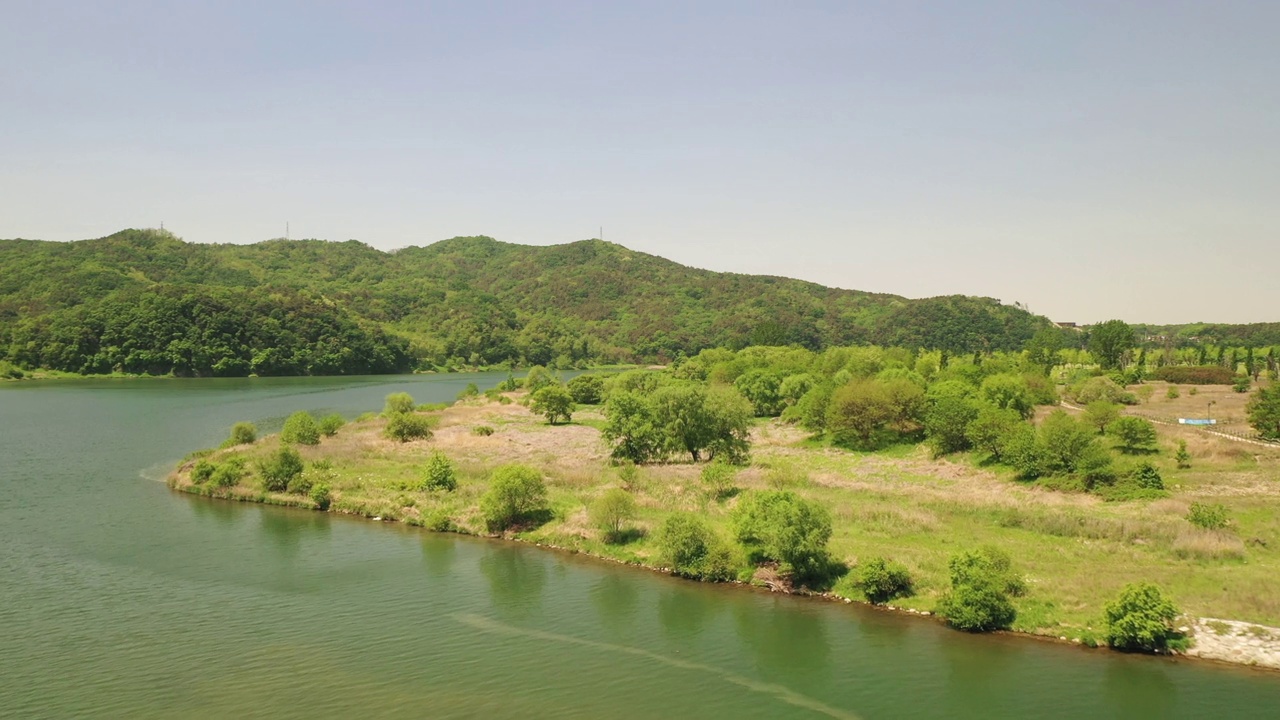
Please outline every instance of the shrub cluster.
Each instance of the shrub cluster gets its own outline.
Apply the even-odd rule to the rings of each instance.
[[[293,444],[315,445],[319,443],[321,434],[319,425],[311,413],[304,411],[299,411],[292,414],[286,419],[280,434],[281,442]]]
[[[453,463],[441,451],[434,451],[429,457],[423,470],[420,488],[424,490],[435,490],[452,491],[457,488],[456,470]]]
[[[420,439],[429,439],[432,435],[432,421],[429,417],[417,414],[413,398],[408,393],[400,392],[386,395],[383,415],[388,419],[384,431],[385,436],[403,443]]]
[[[670,567],[673,573],[685,577],[708,581],[725,581],[735,578],[737,570],[731,549],[715,532],[704,519],[689,513],[678,513],[669,517],[658,530],[657,537],[661,561]]]
[[[907,568],[899,563],[889,561],[882,557],[876,557],[859,564],[854,579],[854,586],[863,592],[869,601],[876,604],[882,604],[897,598],[909,596],[913,593],[913,583]]]
[[[1025,582],[1013,572],[1009,555],[993,547],[985,547],[975,551],[968,551],[952,557],[949,564],[951,579],[951,590],[940,599],[938,609],[951,627],[970,632],[982,632],[1009,628],[1016,617],[1016,611],[1009,597],[1025,593]]]
[[[1179,637],[1172,625],[1179,612],[1172,602],[1166,598],[1158,587],[1145,583],[1127,585],[1116,599],[1106,605],[1104,611],[1107,629],[1106,638],[1108,645],[1118,650],[1131,651],[1160,652],[1168,649],[1171,641]]]
[[[508,464],[495,469],[489,478],[489,488],[480,500],[480,509],[489,530],[495,532],[503,531],[519,523],[535,520],[548,510],[546,490],[541,473],[533,468],[518,464]]]
[[[1154,379],[1160,380],[1173,384],[1206,385],[1210,384],[1229,385],[1235,381],[1235,372],[1231,369],[1219,366],[1186,366],[1166,365],[1155,370]]]

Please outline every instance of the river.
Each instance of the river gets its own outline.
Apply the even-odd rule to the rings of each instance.
[[[501,374],[374,378],[42,381],[0,385],[0,715],[14,717],[168,717],[697,718],[1125,718],[1186,717],[1274,718],[1280,716],[1280,674],[1181,660],[1128,656],[1012,637],[964,635],[931,622],[858,607],[701,584],[511,543],[428,533],[417,529],[307,511],[217,501],[173,493],[159,480],[186,451],[216,445],[239,419],[273,432],[294,409],[353,416],[380,407],[386,393],[404,390],[421,402],[449,401],[468,381],[492,386]]]

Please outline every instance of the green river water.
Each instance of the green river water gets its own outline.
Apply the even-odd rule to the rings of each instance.
[[[1280,718],[1280,674],[1187,661],[1127,656],[1011,637],[963,635],[935,623],[857,607],[699,584],[535,548],[317,513],[204,499],[173,493],[159,480],[186,451],[219,443],[235,420],[250,420],[270,432],[297,408],[352,416],[379,407],[386,393],[406,389],[420,402],[450,400],[468,381],[495,384],[501,376],[458,375],[343,379],[45,381],[0,386],[0,717],[92,717],[773,718]]]

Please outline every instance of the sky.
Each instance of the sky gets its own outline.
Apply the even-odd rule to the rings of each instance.
[[[1268,1],[874,2],[321,2],[0,0],[0,237],[70,240],[100,237],[124,228],[161,226],[194,242],[251,242],[285,236],[362,241],[386,250],[468,234],[539,245],[598,237],[699,268],[795,277],[833,286],[919,297],[958,293],[994,297],[1064,322],[1280,322],[1280,3]]]

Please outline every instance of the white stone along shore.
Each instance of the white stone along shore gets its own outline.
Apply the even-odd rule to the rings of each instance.
[[[1238,621],[1209,618],[1198,618],[1188,627],[1194,638],[1193,646],[1185,654],[1192,656],[1253,666],[1280,669],[1280,629]]]

